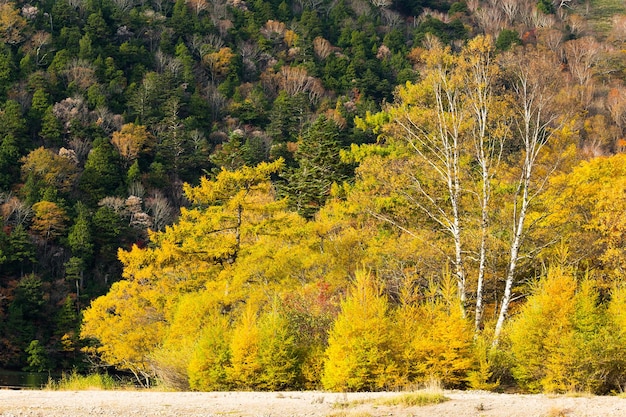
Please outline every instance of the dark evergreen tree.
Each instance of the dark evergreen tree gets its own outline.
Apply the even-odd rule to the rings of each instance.
[[[342,162],[340,157],[341,141],[341,133],[337,124],[333,121],[321,116],[306,130],[298,144],[298,148],[295,154],[297,166],[287,172],[284,177],[285,183],[281,186],[281,190],[288,198],[290,206],[305,218],[312,218],[321,207],[329,196],[332,184],[345,182],[352,174],[352,167]]]
[[[118,194],[123,189],[124,179],[120,158],[114,147],[105,139],[99,139],[94,142],[93,147],[89,155],[85,164],[85,168],[80,178],[79,183],[80,190],[85,194],[85,199],[89,204],[94,205],[104,197]]]

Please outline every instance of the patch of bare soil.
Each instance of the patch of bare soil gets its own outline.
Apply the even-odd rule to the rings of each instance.
[[[450,400],[440,404],[417,407],[376,405],[375,399],[399,395],[395,393],[350,393],[344,394],[320,392],[230,392],[205,393],[138,391],[48,391],[27,390],[21,391],[0,390],[0,417],[76,417],[91,416],[114,417],[130,416],[213,417],[371,417],[393,416],[402,417],[576,417],[626,417],[626,399],[617,397],[522,395],[467,391],[445,391],[444,395]]]

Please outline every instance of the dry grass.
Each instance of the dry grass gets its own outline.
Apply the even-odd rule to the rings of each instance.
[[[372,417],[372,414],[371,414],[367,412],[362,412],[338,411],[340,412],[335,412],[328,415],[326,416],[329,417]]]
[[[348,401],[347,399],[345,400],[335,401],[332,405],[333,408],[340,409],[344,409],[356,407],[356,406],[372,402],[374,400],[368,399],[364,399]]]
[[[545,414],[541,417],[567,417],[569,416],[568,412],[570,411],[562,409],[561,408],[553,407]]]
[[[44,389],[53,390],[77,391],[94,390],[110,390],[123,388],[114,378],[107,374],[92,374],[84,376],[80,375],[76,372],[72,372],[71,374],[63,374],[59,381],[49,381]]]
[[[379,405],[412,407],[415,406],[423,406],[437,404],[450,400],[446,397],[441,392],[421,391],[423,392],[406,393],[390,398],[378,399],[375,403]]]

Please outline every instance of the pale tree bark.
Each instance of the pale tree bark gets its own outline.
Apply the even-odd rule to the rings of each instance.
[[[425,130],[421,120],[416,120],[408,113],[395,121],[404,133],[404,138],[411,149],[430,167],[445,190],[448,204],[447,208],[442,206],[430,192],[426,190],[419,178],[414,178],[415,187],[424,200],[411,199],[414,204],[451,236],[454,245],[453,266],[458,288],[459,298],[465,312],[467,303],[466,276],[461,235],[461,214],[460,206],[462,193],[461,166],[462,127],[466,120],[467,115],[462,102],[460,83],[453,73],[455,66],[448,51],[434,50],[433,55],[433,63],[427,76],[433,92],[434,106],[430,129]]]
[[[501,159],[504,138],[508,129],[503,128],[505,115],[498,108],[498,100],[493,91],[493,84],[498,73],[497,67],[494,62],[494,46],[491,37],[477,37],[468,44],[469,51],[464,55],[465,77],[465,93],[467,97],[467,106],[471,113],[473,121],[471,136],[474,149],[474,157],[480,170],[480,189],[478,193],[478,198],[480,202],[480,226],[478,250],[478,264],[474,322],[476,335],[481,328],[484,311],[484,284],[486,272],[487,256],[487,240],[489,235],[491,202],[491,183]]]
[[[494,334],[493,346],[498,344],[511,302],[514,284],[516,283],[518,263],[523,242],[528,233],[527,217],[532,200],[541,192],[549,174],[555,167],[546,171],[546,175],[541,178],[535,178],[535,172],[544,150],[554,137],[553,132],[558,129],[557,112],[550,111],[560,82],[557,60],[527,51],[522,51],[522,55],[514,56],[509,67],[513,78],[513,90],[515,105],[517,131],[522,147],[521,171],[514,197],[514,206],[512,226],[512,237],[509,248],[509,259],[505,277],[505,286]]]

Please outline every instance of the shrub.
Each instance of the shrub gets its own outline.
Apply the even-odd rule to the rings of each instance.
[[[433,379],[440,380],[444,386],[457,387],[464,384],[473,365],[472,339],[473,335],[471,324],[463,315],[455,283],[450,274],[446,274],[440,284],[431,283],[424,299],[417,303],[404,303],[397,313],[398,337],[403,347],[401,359],[403,372],[410,384],[423,383]]]
[[[341,304],[341,311],[334,324],[330,333],[322,377],[322,383],[325,389],[336,391],[351,391],[380,390],[397,384],[399,377],[399,371],[395,357],[397,351],[392,330],[392,325],[388,312],[388,301],[381,293],[380,288],[366,272],[359,271],[348,296]]]

